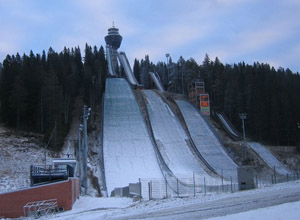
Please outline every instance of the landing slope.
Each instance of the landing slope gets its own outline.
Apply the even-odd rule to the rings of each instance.
[[[116,187],[122,187],[126,186],[130,183],[138,182],[139,178],[162,178],[162,176],[150,138],[143,118],[134,94],[131,88],[125,79],[117,78],[110,78],[106,80],[106,88],[104,102],[103,144],[103,148],[105,175],[108,195]]]
[[[167,104],[163,101],[161,97],[153,91],[149,90],[146,90],[142,92],[145,94],[147,107],[153,132],[159,149],[165,162],[173,173],[178,177],[184,175],[189,175],[195,172],[203,177],[209,178],[208,174],[205,171],[202,167],[196,155],[195,156],[188,145],[189,139],[176,116],[173,113]]]
[[[228,179],[231,177],[235,180],[237,180],[237,166],[234,162],[228,155],[225,151],[222,145],[218,139],[204,120],[200,114],[193,105],[185,101],[179,100],[175,100],[183,116],[189,131],[192,139],[200,153],[204,158],[216,172]]]
[[[292,172],[286,168],[284,166],[269,150],[262,145],[256,142],[249,142],[248,144],[262,159],[266,162],[269,167],[273,169],[275,167],[276,172],[282,175],[291,174],[292,174]]]

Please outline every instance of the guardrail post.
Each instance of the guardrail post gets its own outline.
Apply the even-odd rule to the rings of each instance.
[[[206,180],[204,176],[204,195],[206,195]]]
[[[224,187],[223,178],[224,180],[223,175],[223,169],[221,169],[221,173],[222,187],[222,192],[224,192]]]
[[[193,171],[193,178],[194,192],[194,198],[196,195],[196,189],[195,186],[196,188],[195,183],[195,175]]]
[[[166,198],[168,198],[168,194],[167,183],[167,177],[165,173],[165,188],[166,194]]]
[[[151,182],[152,181],[148,182],[148,190],[149,196],[149,200],[151,200]]]
[[[141,179],[139,177],[139,182],[140,190],[139,195],[140,193],[139,199],[140,197],[140,201],[141,203],[142,194],[142,190]]]
[[[274,183],[276,184],[277,183],[276,176],[276,169],[274,165]]]

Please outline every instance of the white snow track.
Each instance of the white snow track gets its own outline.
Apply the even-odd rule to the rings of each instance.
[[[189,138],[182,127],[179,121],[167,104],[166,104],[158,94],[153,91],[149,90],[144,90],[143,92],[146,98],[146,103],[150,121],[154,136],[159,149],[165,162],[174,175],[178,177],[191,174],[194,172],[203,177],[210,178],[203,168],[197,157],[190,149],[188,145]]]
[[[256,142],[248,142],[248,145],[264,160],[270,168],[274,169],[274,167],[275,167],[276,172],[282,175],[291,174],[293,173],[285,167],[269,150],[262,145]]]
[[[158,72],[149,72],[150,76],[151,76],[152,80],[155,84],[158,90],[162,92],[165,92],[164,86],[162,84],[158,74],[156,73]]]
[[[241,138],[241,136],[236,130],[227,118],[225,114],[223,113],[216,113],[216,115],[218,119],[221,123],[221,124],[224,128],[226,132],[227,131],[232,138],[236,140],[240,140]]]
[[[229,180],[231,176],[233,180],[237,180],[237,166],[234,162],[228,155],[220,142],[209,126],[207,124],[199,112],[195,108],[193,105],[186,101],[176,100],[177,105],[179,108],[183,116],[192,139],[196,147],[202,156],[208,163],[218,174],[222,175]]]
[[[138,83],[136,79],[130,66],[129,62],[125,53],[126,52],[120,52],[119,54],[118,52],[118,57],[120,62],[123,67],[128,80],[132,85],[138,85]]]
[[[126,80],[121,78],[108,78],[106,81],[106,88],[104,102],[103,142],[103,151],[105,174],[106,183],[108,195],[117,187],[123,187],[128,186],[129,183],[135,183],[139,181],[139,178],[163,178],[160,168],[158,164],[155,152],[143,118],[134,94],[131,88]]]

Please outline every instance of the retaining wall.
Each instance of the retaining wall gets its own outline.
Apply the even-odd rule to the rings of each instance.
[[[11,192],[0,194],[0,217],[9,218],[17,218],[24,215],[23,211],[23,207],[29,202],[39,201],[51,199],[57,199],[58,207],[62,207],[66,210],[71,210],[74,203],[79,195],[79,178],[71,178],[65,181],[38,186],[33,187]]]

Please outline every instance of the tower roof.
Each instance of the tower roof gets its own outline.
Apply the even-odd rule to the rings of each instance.
[[[114,26],[114,22],[112,27],[108,29],[108,35],[106,36],[105,37],[106,44],[112,46],[113,49],[117,49],[119,48],[122,41],[122,37],[119,33],[119,29]]]

